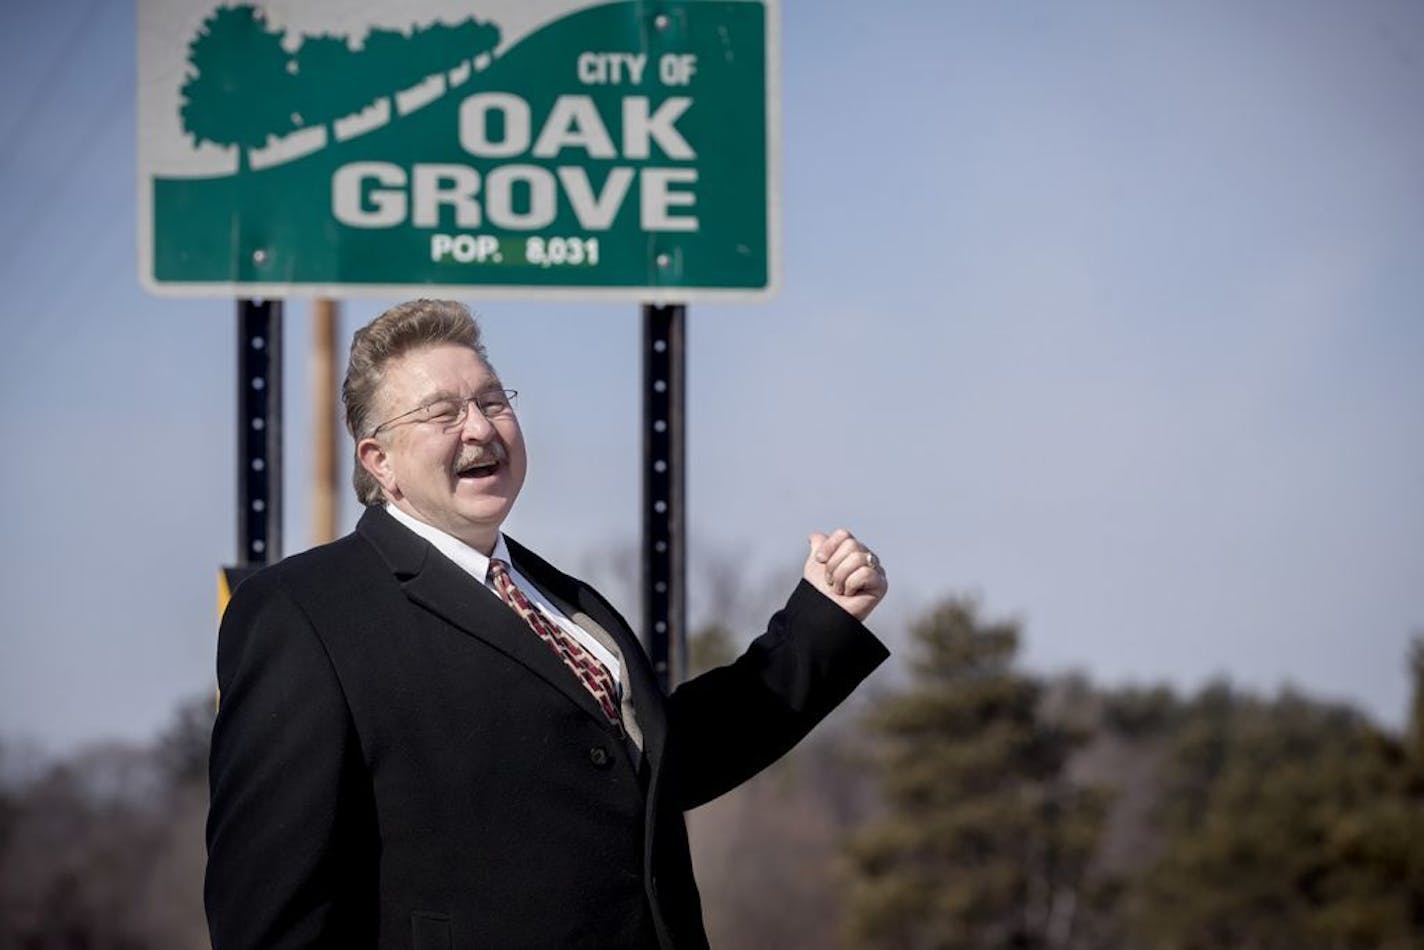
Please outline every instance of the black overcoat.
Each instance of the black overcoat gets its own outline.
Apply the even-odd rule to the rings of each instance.
[[[707,946],[682,813],[740,784],[789,749],[885,658],[886,650],[859,622],[803,581],[742,658],[684,683],[665,698],[634,633],[599,594],[510,540],[514,565],[572,620],[606,630],[620,647],[643,741],[641,751],[608,722],[587,690],[504,602],[380,508],[370,508],[351,535],[263,570],[240,585],[223,616],[217,662],[221,702],[213,736],[205,898],[214,950],[273,950],[302,947],[462,950],[477,948],[606,947],[697,948]]]

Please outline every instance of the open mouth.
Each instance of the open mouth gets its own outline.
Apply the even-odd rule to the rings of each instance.
[[[456,476],[462,479],[477,479],[491,476],[498,470],[500,462],[496,459],[484,460],[459,470]]]

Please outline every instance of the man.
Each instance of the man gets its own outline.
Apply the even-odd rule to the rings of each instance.
[[[526,477],[526,453],[511,396],[490,365],[469,312],[457,303],[421,300],[394,307],[354,336],[343,394],[348,426],[355,441],[357,494],[368,507],[353,534],[259,572],[238,588],[223,618],[217,661],[221,705],[213,735],[206,902],[214,950],[292,948],[706,947],[682,813],[731,789],[785,753],[886,657],[884,647],[860,624],[887,591],[877,558],[846,532],[812,536],[803,580],[746,654],[663,695],[631,629],[595,590],[562,573],[499,531]]]

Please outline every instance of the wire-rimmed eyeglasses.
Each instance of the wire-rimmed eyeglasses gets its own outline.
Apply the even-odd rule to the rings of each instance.
[[[407,421],[433,424],[447,432],[463,425],[468,416],[470,405],[475,405],[483,417],[490,420],[496,420],[512,414],[518,391],[511,389],[495,389],[483,391],[469,396],[441,396],[389,419],[376,426],[369,434],[373,437],[388,427]]]

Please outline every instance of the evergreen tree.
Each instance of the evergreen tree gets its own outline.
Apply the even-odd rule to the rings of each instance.
[[[1300,947],[1371,948],[1417,947],[1424,927],[1424,802],[1409,786],[1406,749],[1353,710],[1310,701],[1289,693],[1270,703],[1240,696],[1219,684],[1204,692],[1187,712],[1173,750],[1163,793],[1164,852],[1139,883],[1129,927],[1144,945],[1172,950],[1242,947],[1289,950]]]
[[[1043,719],[1039,684],[1012,669],[1020,635],[1016,623],[983,623],[973,602],[950,599],[913,625],[912,685],[878,702],[867,723],[886,814],[854,837],[848,850],[853,872],[850,894],[851,937],[854,946],[910,948],[1074,947],[1075,916],[1087,899],[1085,870],[1101,823],[1104,801],[1097,793],[1071,786],[1064,776],[1065,761],[1081,738]]]
[[[1412,693],[1405,735],[1405,749],[1412,790],[1424,795],[1424,634],[1419,634],[1412,640],[1409,656],[1409,668]]]
[[[219,8],[206,19],[190,44],[189,63],[193,71],[180,89],[183,101],[179,111],[183,127],[199,145],[205,142],[237,148],[239,173],[249,169],[247,151],[264,145],[271,137],[286,134],[297,127],[293,117],[294,89],[290,58],[282,46],[283,31],[269,29],[259,11],[249,4]]]
[[[735,660],[738,654],[732,631],[725,623],[713,621],[694,631],[687,639],[688,660],[687,664],[689,677],[695,676],[714,668],[729,664]]]

